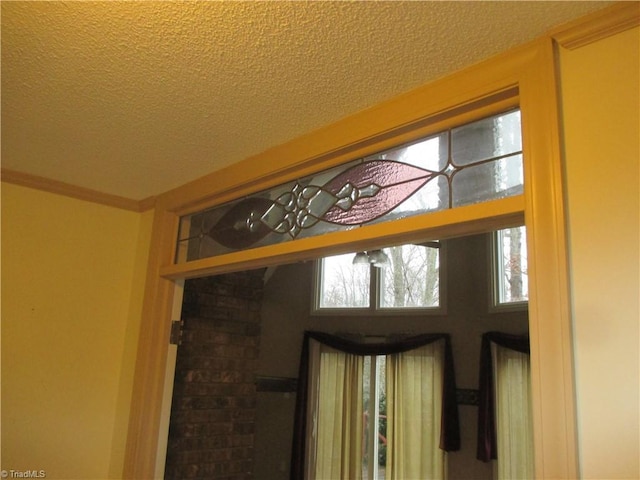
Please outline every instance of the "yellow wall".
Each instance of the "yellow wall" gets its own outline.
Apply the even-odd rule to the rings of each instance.
[[[568,203],[573,318],[574,322],[579,442],[582,474],[586,479],[640,479],[639,453],[640,417],[639,327],[640,323],[639,244],[640,90],[639,29],[637,28],[571,51],[560,49]]]
[[[121,477],[142,295],[152,215],[125,211],[9,184],[2,182],[2,469],[45,470],[48,478],[100,479]]]

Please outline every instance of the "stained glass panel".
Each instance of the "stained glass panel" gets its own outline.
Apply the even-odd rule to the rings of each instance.
[[[183,217],[180,226],[176,262],[183,262],[350,228],[372,223],[383,222],[439,210],[515,195],[522,193],[522,161],[519,111],[512,111],[439,133],[412,143],[401,145],[236,201]]]
[[[518,154],[513,156],[494,161],[472,165],[458,171],[452,176],[451,189],[453,193],[452,206],[455,207],[517,195],[523,193],[522,156]]]
[[[496,117],[491,117],[452,129],[451,134],[451,159],[453,164],[458,167],[492,159],[497,157],[510,155],[518,153],[522,150],[520,130],[520,111],[516,111]]]

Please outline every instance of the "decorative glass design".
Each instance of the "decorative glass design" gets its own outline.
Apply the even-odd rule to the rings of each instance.
[[[523,176],[519,109],[478,121],[353,161],[346,164],[242,199],[181,218],[176,258],[178,262],[188,261],[350,228],[520,194],[523,189]]]

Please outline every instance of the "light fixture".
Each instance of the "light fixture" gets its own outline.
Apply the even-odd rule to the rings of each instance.
[[[374,251],[361,252],[357,252],[352,262],[355,265],[361,265],[370,264],[377,268],[381,268],[389,264],[389,259],[387,255],[381,250],[372,250]]]
[[[366,252],[358,252],[353,259],[352,263],[355,265],[368,265],[369,263],[369,258]]]
[[[389,259],[387,255],[381,250],[375,250],[370,252],[367,252],[369,261],[374,267],[381,268],[389,264]]]

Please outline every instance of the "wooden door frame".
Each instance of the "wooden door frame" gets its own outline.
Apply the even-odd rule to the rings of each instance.
[[[384,245],[419,237],[443,238],[480,232],[524,221],[527,228],[529,275],[529,309],[536,479],[579,478],[576,424],[574,374],[559,118],[558,86],[554,52],[557,40],[579,47],[578,38],[598,39],[615,32],[610,25],[621,24],[630,16],[628,6],[618,6],[592,18],[401,96],[161,195],[156,202],[124,468],[124,478],[137,479],[153,478],[159,439],[165,371],[175,281],[192,277],[224,273]],[[247,195],[342,163],[355,158],[517,105],[521,107],[525,174],[525,195],[386,223],[179,264],[173,263],[179,216]]]

